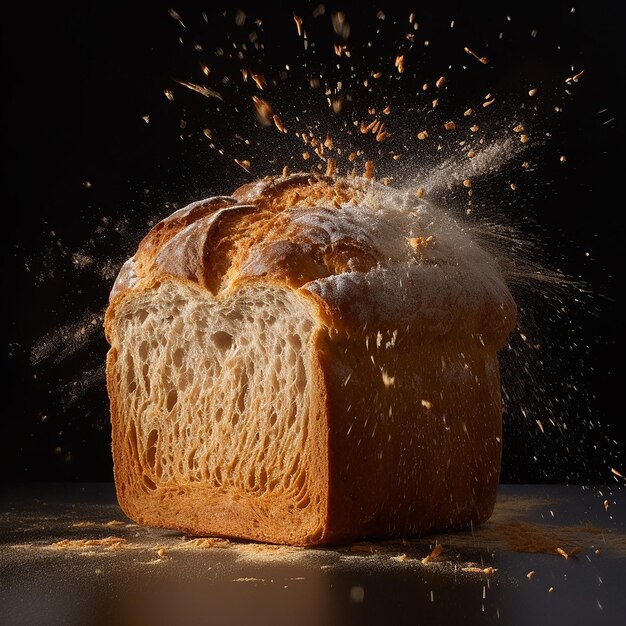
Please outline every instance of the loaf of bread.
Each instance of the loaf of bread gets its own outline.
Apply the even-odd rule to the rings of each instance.
[[[119,502],[126,514],[138,523],[192,533],[298,545],[317,545],[380,537],[405,537],[435,530],[466,528],[486,521],[493,509],[500,470],[502,413],[497,353],[515,325],[516,306],[494,260],[451,219],[415,196],[364,179],[299,174],[267,178],[241,187],[230,196],[216,196],[180,209],[151,229],[132,258],[124,264],[113,287],[105,321],[108,342],[107,383],[110,398],[115,482]]]

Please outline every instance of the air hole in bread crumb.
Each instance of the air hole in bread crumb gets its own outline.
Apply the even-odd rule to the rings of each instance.
[[[287,356],[287,361],[289,366],[292,367],[296,364],[297,358],[297,353],[293,350],[289,350]]]
[[[177,368],[181,368],[183,361],[183,352],[182,348],[176,348],[172,356],[173,365]]]
[[[148,476],[144,475],[143,476],[143,482],[145,487],[149,490],[153,491],[157,488],[155,484]]]
[[[297,391],[301,394],[304,393],[306,386],[306,378],[305,367],[302,359],[298,359],[296,378],[295,382]]]
[[[190,450],[188,454],[188,464],[189,470],[192,470],[197,469],[197,463],[195,457],[196,451],[195,447],[194,449]]]
[[[295,404],[291,404],[289,408],[288,419],[288,428],[291,429],[294,425],[296,421],[298,410],[297,412],[297,407]]]
[[[127,384],[129,384],[135,380],[134,372],[135,366],[132,352],[127,352],[125,359],[126,363],[127,379]]]
[[[135,458],[137,457],[138,447],[137,434],[135,425],[132,421],[129,427],[127,440],[129,445],[131,449],[131,455]]]
[[[277,374],[281,372],[279,371],[275,371],[277,372],[272,372],[271,383],[272,392],[277,393],[280,391],[281,387]]]
[[[297,476],[294,485],[294,490],[301,490],[305,483],[306,475],[304,471],[301,471]],[[291,473],[295,472],[299,467],[300,458],[298,454],[297,460],[298,464],[293,467]]]
[[[176,390],[177,389],[171,389],[167,396],[166,405],[167,411],[170,412],[172,411],[178,400],[178,394]]]
[[[304,497],[303,495],[302,499],[298,500],[297,504],[298,508],[303,509],[308,507],[311,501],[310,496],[305,492]]]
[[[214,470],[214,482],[217,486],[221,486],[223,481],[221,468],[217,465]]]
[[[212,339],[217,349],[221,351],[222,353],[225,352],[231,348],[233,343],[233,337],[228,333],[224,331],[217,331],[211,335],[211,339]]]
[[[140,358],[145,361],[148,355],[148,342],[144,340],[145,341],[142,341],[139,347],[138,353]]]
[[[302,345],[301,339],[298,335],[292,334],[291,333],[288,337],[288,341],[292,348],[297,352],[301,351]]]
[[[248,486],[250,491],[254,491],[256,485],[255,474],[253,469],[251,469],[248,474]]]
[[[143,363],[145,364],[142,367],[142,373],[144,384],[145,389],[147,394],[150,394],[151,385],[150,381],[149,372],[149,367],[147,363]]]
[[[146,459],[149,466],[153,468],[155,464],[156,450],[156,445],[158,438],[158,431],[155,429],[153,429],[148,436],[146,445],[147,449]]]

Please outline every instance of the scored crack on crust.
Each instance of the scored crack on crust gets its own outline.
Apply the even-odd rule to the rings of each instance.
[[[270,177],[240,187],[230,196],[218,196],[189,205],[155,225],[121,269],[112,291],[104,325],[111,348],[107,360],[107,385],[110,397],[116,489],[121,506],[132,519],[149,525],[176,528],[189,533],[229,536],[296,545],[323,544],[369,536],[398,536],[481,523],[492,513],[501,455],[501,404],[496,353],[515,325],[516,307],[493,258],[473,242],[453,220],[416,197],[364,179],[299,174]]]
[[[234,290],[247,281],[264,281],[299,290],[301,296],[313,299],[329,330],[346,332],[395,327],[400,323],[411,325],[415,332],[445,334],[451,332],[470,332],[500,347],[516,323],[516,306],[493,258],[476,244],[451,219],[411,195],[365,180],[307,174],[269,177],[240,187],[230,197],[220,196],[191,204],[158,223],[141,242],[136,253],[122,268],[111,293],[111,303],[130,289],[143,289],[162,279],[176,278],[194,283],[215,295],[223,291]]]

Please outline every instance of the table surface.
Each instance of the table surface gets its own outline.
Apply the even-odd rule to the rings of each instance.
[[[0,495],[0,624],[35,626],[40,624],[85,625],[152,625],[169,624],[281,625],[454,624],[558,625],[626,624],[626,488],[617,485],[600,487],[517,485],[501,485],[495,513],[485,526],[470,532],[425,537],[403,542],[360,543],[339,548],[303,549],[188,537],[174,531],[144,528],[133,523],[121,513],[111,484],[40,484],[4,486]],[[440,555],[425,563],[437,542],[444,547]]]

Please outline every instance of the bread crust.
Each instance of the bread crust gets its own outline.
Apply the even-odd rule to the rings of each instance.
[[[380,215],[379,196],[390,192],[365,180],[299,174],[265,179],[241,187],[232,194],[198,202],[177,211],[151,229],[132,258],[124,264],[113,287],[105,319],[105,332],[111,347],[107,359],[107,385],[110,397],[115,481],[119,502],[128,516],[143,524],[174,528],[189,533],[235,537],[296,545],[313,545],[348,541],[366,537],[409,536],[433,530],[461,528],[482,523],[492,513],[498,481],[501,451],[501,406],[497,353],[516,323],[516,307],[493,259],[468,239],[462,239],[463,253],[456,257],[456,239],[446,240],[446,229],[430,234],[429,214],[415,200]],[[214,299],[228,298],[247,285],[262,284],[294,292],[307,304],[319,325],[314,337],[311,448],[304,462],[314,491],[321,496],[314,515],[287,526],[284,520],[299,513],[283,508],[279,497],[260,500],[249,494],[217,493],[200,484],[168,484],[146,490],[142,453],[129,431],[115,374],[119,341],[115,323],[127,303],[170,280]],[[385,202],[401,203],[399,194]]]

